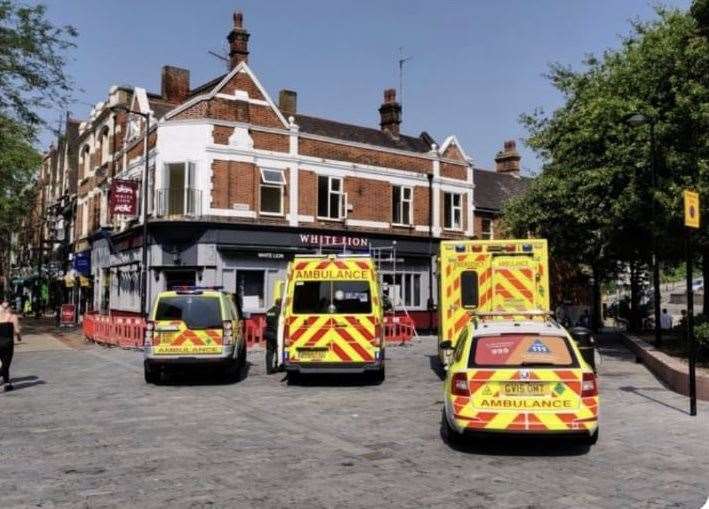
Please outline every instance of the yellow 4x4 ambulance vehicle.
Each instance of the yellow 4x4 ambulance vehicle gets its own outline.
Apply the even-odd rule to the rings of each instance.
[[[217,288],[182,287],[171,291],[162,292],[157,296],[146,325],[144,345],[144,374],[147,383],[159,383],[163,369],[171,365],[213,365],[222,369],[226,379],[234,381],[243,377],[246,370],[246,343],[242,331],[239,312],[231,295]]]
[[[541,320],[530,317],[519,320],[499,317],[489,320],[479,317],[464,327],[453,350],[452,358],[444,385],[444,406],[441,429],[444,439],[453,444],[468,433],[483,433],[557,434],[576,437],[589,446],[597,442],[598,436],[598,416],[599,400],[597,378],[592,368],[584,359],[576,343],[563,327],[547,317]],[[445,342],[442,347],[451,350],[451,342]]]
[[[298,256],[289,264],[284,303],[284,366],[291,382],[302,373],[372,373],[378,383],[385,378],[385,348],[383,334],[383,320],[382,299],[379,281],[373,261],[369,256],[331,254],[319,256]]]
[[[503,312],[536,310],[549,311],[549,287],[547,242],[543,239],[523,239],[519,240],[478,240],[441,242],[439,258],[439,358],[446,367],[449,363],[450,350],[440,349],[440,344],[450,341],[454,348],[461,331],[469,324],[473,314],[483,312]]]

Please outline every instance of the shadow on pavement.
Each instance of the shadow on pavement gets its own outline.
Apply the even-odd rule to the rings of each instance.
[[[287,378],[288,386],[306,386],[329,387],[352,387],[373,386],[381,384],[376,379],[373,373],[357,373],[317,374],[313,373],[303,374],[292,374],[288,373]]]
[[[39,385],[44,385],[47,383],[45,381],[40,379],[36,376],[25,376],[21,377],[17,377],[11,378],[12,386],[13,384],[14,391],[20,390],[34,386]]]
[[[206,366],[171,366],[164,370],[161,377],[159,385],[166,386],[199,386],[222,385],[228,385],[237,384],[247,379],[251,368],[251,363],[247,362],[243,375],[237,380],[228,380],[219,368]]]
[[[442,363],[437,355],[428,355],[429,361],[429,366],[431,370],[441,381],[445,379],[446,375],[446,372]]]
[[[689,415],[689,412],[648,395],[643,392],[648,391],[656,391],[667,392],[670,390],[665,388],[655,387],[643,387],[625,386],[621,386],[618,390],[625,392],[634,394],[652,402],[656,403],[667,408],[674,410],[683,414]]]
[[[517,435],[484,435],[482,436],[467,436],[459,439],[453,444],[443,440],[446,445],[453,450],[473,455],[514,456],[554,457],[576,456],[585,455],[590,451],[591,447],[581,443],[573,437]]]

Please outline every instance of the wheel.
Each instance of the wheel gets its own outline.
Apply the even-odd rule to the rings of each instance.
[[[443,440],[449,445],[454,448],[460,446],[463,440],[462,435],[455,430],[449,423],[445,413],[445,408],[442,409],[441,420],[440,433]]]
[[[302,376],[300,372],[294,370],[290,370],[288,371],[287,372],[287,377],[288,385],[298,385],[302,383]]]
[[[595,445],[598,441],[599,435],[599,431],[597,428],[596,431],[591,435],[585,435],[580,438],[580,443],[585,446],[590,446],[588,447]]]
[[[239,381],[240,381],[246,378],[248,365],[247,360],[247,351],[245,342],[237,361],[238,373],[237,377]]]
[[[160,371],[156,367],[151,365],[148,361],[144,361],[144,376],[146,384],[158,384],[160,380]]]
[[[370,374],[372,383],[379,385],[383,383],[386,377],[385,365],[382,365],[380,369]]]

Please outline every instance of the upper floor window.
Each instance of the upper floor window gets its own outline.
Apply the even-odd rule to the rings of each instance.
[[[412,212],[412,188],[403,186],[393,186],[392,191],[392,221],[395,224],[412,225],[412,220],[411,216]]]
[[[457,193],[450,193],[446,192],[444,195],[444,228],[452,230],[462,230],[462,195]]]
[[[101,165],[102,165],[108,162],[110,157],[109,135],[109,131],[108,127],[104,127],[101,133],[100,139],[101,157]]]
[[[262,169],[259,170],[261,174],[260,197],[260,213],[265,214],[283,215],[283,208],[285,180],[284,171],[279,169]]]
[[[91,163],[90,150],[87,144],[82,151],[82,169],[81,176],[82,178],[86,177],[90,174],[91,170]]]
[[[318,217],[326,219],[343,219],[346,215],[346,193],[343,192],[343,178],[327,176],[318,176]]]
[[[492,219],[486,218],[481,219],[481,238],[485,240],[493,239],[494,237],[493,227],[493,223]]]

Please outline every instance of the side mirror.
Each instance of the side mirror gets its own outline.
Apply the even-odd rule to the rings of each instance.
[[[454,349],[450,340],[447,340],[442,342],[439,345],[440,349],[445,350],[449,350]]]

